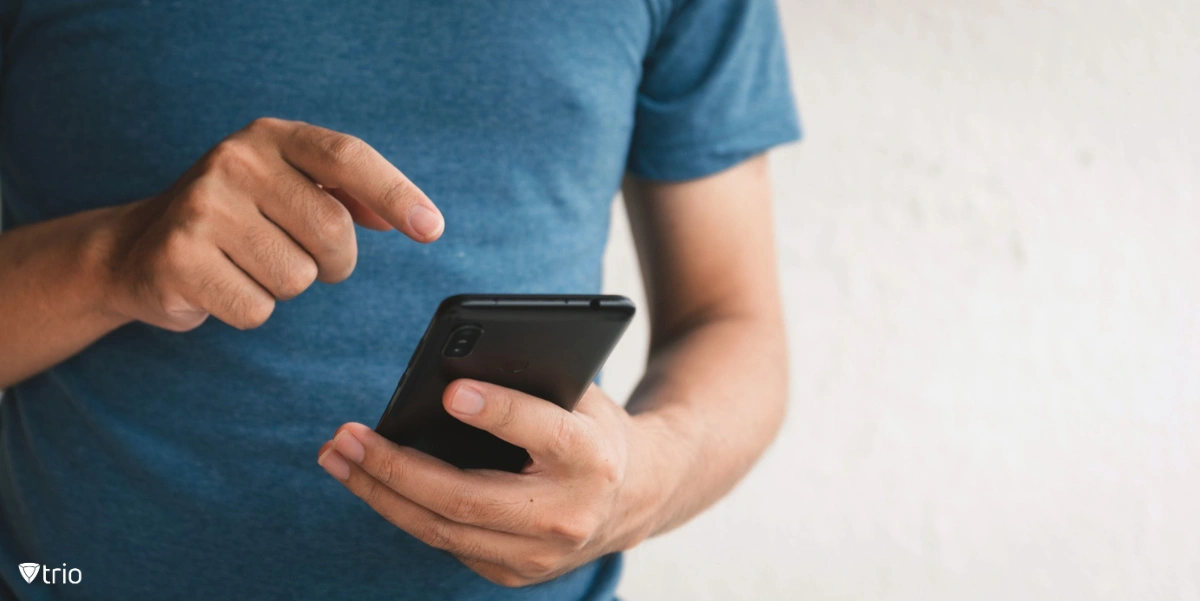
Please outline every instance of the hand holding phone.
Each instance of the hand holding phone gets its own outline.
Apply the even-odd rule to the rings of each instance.
[[[660,420],[630,415],[592,382],[635,311],[628,298],[604,296],[471,296],[452,297],[443,302],[418,346],[376,431],[356,423],[346,424],[320,449],[318,463],[391,523],[433,547],[444,550],[493,583],[513,587],[545,582],[611,552],[630,548],[655,531],[662,508],[680,482],[669,460],[674,455]]]
[[[665,507],[683,484],[678,464],[681,448],[673,446],[670,430],[663,421],[645,413],[633,417],[595,385],[590,385],[571,413],[544,399],[485,382],[459,379],[446,390],[442,407],[456,419],[529,451],[531,468],[520,473],[456,468],[425,453],[393,443],[365,425],[353,423],[340,426],[333,439],[320,447],[318,463],[392,524],[433,547],[445,551],[488,580],[509,587],[541,583],[612,552],[631,548],[661,527]]]

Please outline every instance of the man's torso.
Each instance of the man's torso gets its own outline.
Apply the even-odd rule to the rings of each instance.
[[[6,228],[145,197],[160,192],[217,141],[260,115],[302,120],[360,136],[422,187],[446,216],[445,236],[423,247],[394,232],[358,231],[359,268],[343,285],[316,287],[279,307],[265,327],[243,333],[212,320],[191,333],[175,334],[140,325],[125,326],[63,364],[10,390],[0,407],[0,564],[35,562],[81,569],[80,585],[28,584],[4,567],[0,582],[25,598],[97,598],[122,589],[128,598],[592,599],[610,596],[618,561],[611,557],[548,584],[520,591],[494,587],[443,553],[428,548],[390,525],[325,475],[315,462],[315,451],[340,422],[375,422],[438,300],[459,292],[585,292],[598,290],[609,207],[624,170],[643,58],[670,7],[650,0],[486,2],[482,0],[331,2],[26,0],[5,3],[0,108],[0,164]]]

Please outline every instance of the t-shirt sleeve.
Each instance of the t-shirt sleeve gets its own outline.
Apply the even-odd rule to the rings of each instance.
[[[645,60],[636,103],[635,120],[627,166],[629,173],[646,179],[670,181],[693,179],[721,171],[779,144],[795,141],[800,138],[800,127],[790,87],[784,44],[775,0],[678,0],[674,9]]]

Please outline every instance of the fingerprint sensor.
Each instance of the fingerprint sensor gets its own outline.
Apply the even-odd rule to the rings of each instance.
[[[524,371],[528,366],[528,360],[523,360],[515,359],[513,360],[509,360],[500,365],[500,370],[511,373],[518,373]]]

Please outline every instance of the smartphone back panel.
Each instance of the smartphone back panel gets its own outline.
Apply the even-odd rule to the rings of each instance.
[[[633,302],[621,296],[573,295],[459,295],[443,301],[414,353],[376,430],[394,442],[421,450],[459,467],[521,471],[530,459],[526,451],[455,419],[445,411],[442,399],[445,388],[456,379],[469,378],[512,388],[553,403],[567,410],[573,409],[612,351],[634,314]]]

